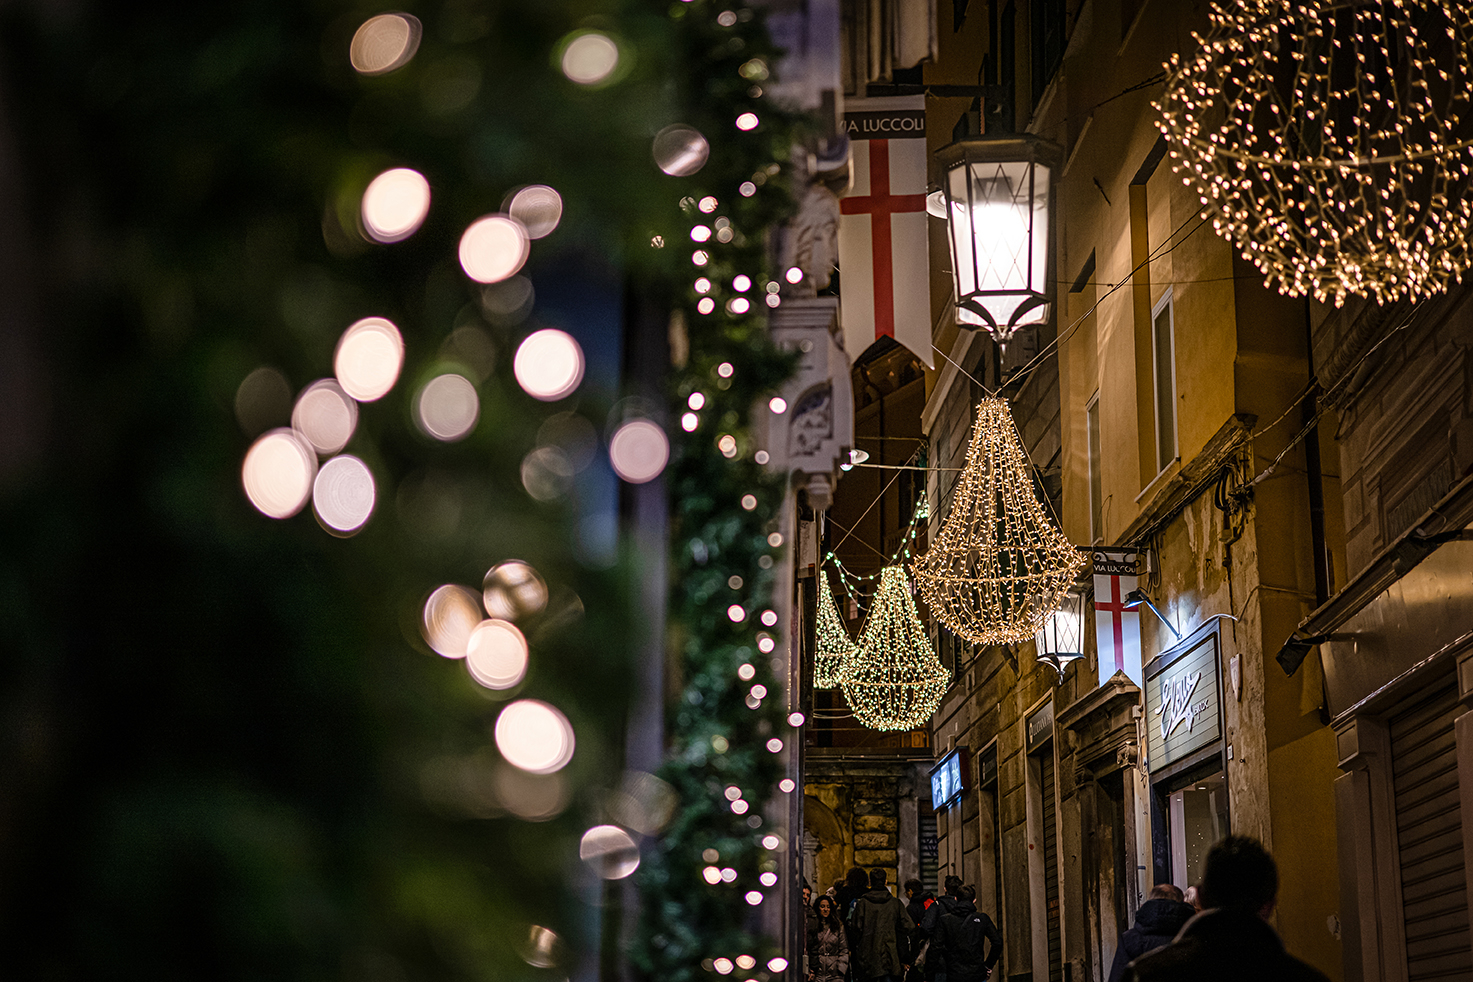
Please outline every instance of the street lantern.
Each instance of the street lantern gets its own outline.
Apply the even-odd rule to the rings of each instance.
[[[958,324],[987,331],[998,342],[1007,343],[1019,328],[1047,323],[1053,297],[1051,218],[1052,187],[1063,156],[1059,146],[1031,135],[1011,135],[1002,137],[962,139],[936,152],[941,174],[941,189],[927,197],[928,212],[946,219],[950,245]]]
[[[1065,593],[1061,606],[1047,617],[1035,638],[1038,660],[1054,668],[1061,684],[1069,663],[1084,657],[1084,613],[1085,595],[1083,590],[1076,584]]]

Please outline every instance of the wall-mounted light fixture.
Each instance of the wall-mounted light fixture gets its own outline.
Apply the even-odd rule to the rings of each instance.
[[[1035,639],[1038,660],[1048,664],[1056,670],[1060,684],[1063,681],[1068,665],[1084,656],[1084,613],[1085,595],[1081,588],[1075,586],[1066,593],[1061,606],[1046,618]]]
[[[1165,618],[1148,597],[1139,588],[1129,592],[1124,599],[1124,606],[1126,610],[1137,610],[1141,604],[1145,604],[1173,634],[1178,641],[1182,638],[1181,633]]]
[[[1055,174],[1062,162],[1063,150],[1054,143],[1029,135],[962,139],[935,153],[941,172],[941,188],[927,197],[928,212],[946,220],[951,253],[958,324],[984,330],[1004,344],[1022,327],[1047,323],[1054,294],[1052,269],[1051,208]]]

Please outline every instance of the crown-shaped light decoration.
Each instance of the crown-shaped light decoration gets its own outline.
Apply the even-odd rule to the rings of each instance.
[[[949,674],[936,657],[919,616],[902,566],[888,566],[882,570],[880,587],[876,593],[857,646],[849,653],[839,670],[839,683],[858,722],[875,730],[910,730],[927,723],[949,686]]]
[[[1032,640],[1046,619],[1060,607],[1084,558],[1052,521],[1036,493],[1029,463],[1005,399],[985,397],[979,404],[964,469],[960,477],[951,511],[929,550],[912,565],[917,583],[933,615],[960,637],[981,644],[1016,643]]]
[[[1469,232],[1473,223],[1468,162],[1473,130],[1468,106],[1473,86],[1473,4],[1403,0],[1345,3],[1242,0],[1210,9],[1211,27],[1194,52],[1168,60],[1165,93],[1157,104],[1175,169],[1196,193],[1218,233],[1235,245],[1283,293],[1342,304],[1350,293],[1385,302],[1442,291],[1470,266]]]
[[[818,573],[819,584],[818,588],[813,685],[815,689],[831,689],[839,685],[838,670],[843,660],[856,646],[849,636],[837,609],[830,587],[826,569],[819,568]]]

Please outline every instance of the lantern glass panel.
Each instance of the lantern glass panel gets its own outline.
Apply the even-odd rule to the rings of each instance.
[[[1083,594],[1075,589],[1066,595],[1063,605],[1048,617],[1036,639],[1040,655],[1052,655],[1066,658],[1083,656]]]

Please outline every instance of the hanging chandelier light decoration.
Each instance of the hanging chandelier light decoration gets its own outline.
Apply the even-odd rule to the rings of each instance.
[[[963,472],[960,477],[951,511],[930,549],[913,564],[916,581],[933,615],[960,637],[981,644],[1020,643],[1033,639],[1048,617],[1059,608],[1085,558],[1053,523],[1034,487],[1029,463],[1005,399],[985,398],[980,401]]]
[[[832,689],[839,685],[838,672],[843,659],[853,651],[855,644],[850,638],[837,609],[830,587],[827,571],[821,567],[818,571],[818,588],[813,685],[815,689]]]
[[[848,654],[838,671],[838,681],[857,720],[867,728],[889,731],[914,729],[926,723],[935,711],[949,684],[950,673],[941,665],[920,622],[903,567],[896,565],[883,568],[881,581],[857,645]]]
[[[1473,119],[1468,119],[1473,77],[1473,5],[1412,0],[1371,0],[1353,3],[1245,1],[1211,8],[1211,28],[1193,53],[1170,57],[1164,95],[1156,105],[1176,172],[1199,194],[1204,215],[1281,293],[1341,304],[1352,293],[1382,303],[1443,291],[1473,263],[1469,245],[1473,206],[1469,199]]]

